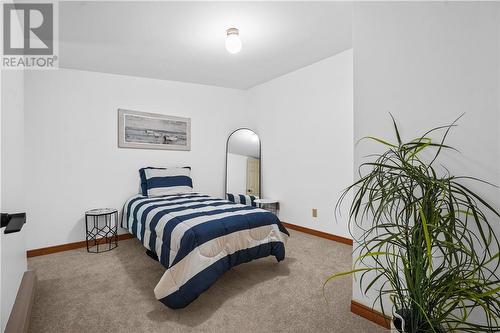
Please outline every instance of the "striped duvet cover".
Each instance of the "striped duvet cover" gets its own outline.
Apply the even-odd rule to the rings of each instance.
[[[285,244],[289,234],[274,214],[264,210],[196,193],[189,193],[150,198],[139,195],[130,198],[123,207],[122,227],[127,229],[138,238],[149,251],[150,255],[156,259],[167,269],[154,289],[155,297],[170,308],[181,308],[186,306],[212,285],[221,275],[232,267],[255,259],[273,255],[279,262],[285,258]]]

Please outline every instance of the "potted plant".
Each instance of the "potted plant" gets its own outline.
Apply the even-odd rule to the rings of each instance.
[[[403,142],[394,118],[392,118],[397,143],[391,143],[380,138],[366,137],[384,146],[386,151],[381,154],[370,155],[371,160],[360,165],[360,178],[345,190],[337,203],[336,212],[349,192],[354,192],[349,211],[349,228],[356,245],[355,253],[360,254],[354,261],[352,270],[332,275],[325,282],[348,274],[360,274],[359,283],[365,294],[378,284],[377,300],[385,315],[383,299],[389,297],[393,305],[393,323],[400,332],[500,332],[500,274],[499,242],[492,227],[492,223],[498,223],[500,216],[496,209],[464,183],[472,181],[491,185],[474,177],[451,175],[446,168],[438,164],[438,159],[443,150],[455,150],[444,143],[449,131],[455,126],[458,119],[450,125],[432,129],[421,136],[408,142]],[[430,137],[441,133],[441,139],[435,143]]]

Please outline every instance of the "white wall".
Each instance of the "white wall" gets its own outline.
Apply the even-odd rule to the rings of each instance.
[[[334,216],[334,206],[342,190],[352,182],[353,108],[353,65],[352,50],[348,50],[258,86],[250,90],[251,112],[255,112],[254,126],[262,141],[262,191],[264,197],[278,199],[280,203],[280,218],[286,222],[350,238],[344,213],[336,222]],[[318,208],[318,218],[312,218],[311,208]]]
[[[24,78],[23,71],[17,70],[2,71],[1,81],[1,190],[0,211],[10,213],[25,212],[24,161]],[[22,276],[27,269],[25,237],[26,232],[24,227],[19,233],[4,235],[4,229],[0,229],[0,239],[1,247],[0,264],[1,312],[1,331],[3,332],[15,300]]]
[[[263,196],[279,199],[281,204],[280,217],[285,221],[348,237],[345,220],[334,222],[333,207],[342,189],[352,181],[352,51],[345,52],[246,91],[182,83],[63,69],[56,71],[32,71],[27,73],[25,88],[25,129],[26,165],[34,166],[26,171],[26,183],[31,185],[27,195],[27,209],[30,217],[28,243],[30,249],[84,240],[84,211],[94,207],[121,207],[126,199],[138,190],[138,168],[148,165],[192,165],[195,187],[200,191],[219,196],[223,196],[224,178],[225,145],[228,134],[238,127],[248,127],[256,129],[262,140],[263,154]],[[121,108],[192,117],[192,150],[188,152],[123,149],[117,148],[117,108]],[[311,208],[318,208],[318,219],[311,219]]]
[[[445,154],[443,161],[450,169],[452,173],[476,176],[500,184],[499,97],[499,53],[498,25],[500,14],[497,3],[471,3],[448,2],[440,3],[355,3],[353,27],[354,65],[354,135],[356,140],[367,135],[371,135],[395,140],[388,112],[392,112],[398,121],[404,138],[412,138],[430,128],[450,123],[462,113],[466,113],[459,123],[459,127],[452,131],[448,143],[459,148],[462,154]],[[368,153],[380,152],[380,146],[370,143],[363,143],[355,146],[354,155],[355,167],[354,174],[357,175],[357,167]],[[475,184],[474,188],[496,206],[500,208],[500,193],[494,189]],[[374,294],[365,299],[354,281],[353,299],[371,306]]]
[[[0,213],[13,213],[25,211],[24,154],[24,70],[0,70],[0,77],[0,200]],[[0,332],[4,331],[24,273],[27,269],[26,248],[25,238],[26,232],[24,227],[21,232],[5,235],[3,227],[0,231]]]
[[[3,142],[2,135],[2,121],[1,121],[3,110],[2,103],[3,105],[3,96],[4,95],[0,94],[0,188],[1,190],[2,184],[2,142]],[[2,238],[0,235],[0,300],[3,300],[2,285],[2,261],[3,263],[2,256]],[[4,324],[3,326],[4,319],[2,302],[0,301],[0,332],[4,332]],[[2,82],[3,78],[3,71],[0,70],[0,93],[3,88]],[[0,212],[2,212],[2,195],[0,190]],[[0,234],[3,233],[3,229],[0,227]]]
[[[238,154],[228,153],[227,158],[227,193],[236,194],[246,194],[247,168],[247,163],[248,157]]]
[[[2,185],[1,189],[2,195],[2,207],[4,211],[10,213],[23,212],[25,209],[25,191],[24,168],[24,81],[23,72],[19,70],[4,70],[3,76],[2,93],[2,150]]]
[[[1,333],[4,330],[11,312],[23,275],[27,270],[26,245],[26,231],[24,226],[23,229],[19,232],[8,234],[3,233],[5,228],[0,229],[1,259],[1,316]]]
[[[139,185],[138,168],[151,165],[192,165],[195,188],[202,192],[219,196],[223,195],[224,183],[226,138],[235,128],[246,126],[245,97],[243,91],[192,84],[61,69],[57,71],[32,71],[27,73],[26,82],[25,124],[26,164],[29,168],[26,173],[28,213],[30,217],[28,243],[30,249],[78,241],[85,239],[85,230],[83,218],[85,210],[96,207],[112,207],[121,208],[128,197],[137,193]],[[122,108],[187,117],[191,117],[192,147],[190,152],[157,150],[118,149],[117,144],[117,108]]]

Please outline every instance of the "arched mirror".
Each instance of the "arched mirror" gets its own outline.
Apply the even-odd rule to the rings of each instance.
[[[249,129],[242,128],[232,132],[227,141],[226,152],[226,195],[228,200],[248,204],[254,204],[253,200],[261,197],[261,145],[259,136],[253,131]]]

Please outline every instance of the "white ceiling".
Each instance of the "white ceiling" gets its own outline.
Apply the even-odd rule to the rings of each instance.
[[[243,89],[249,88],[320,60],[351,47],[351,14],[352,4],[346,2],[113,2],[61,2],[59,6],[60,67],[197,83]],[[244,47],[239,54],[229,54],[224,48],[225,30],[230,27],[238,27]]]

